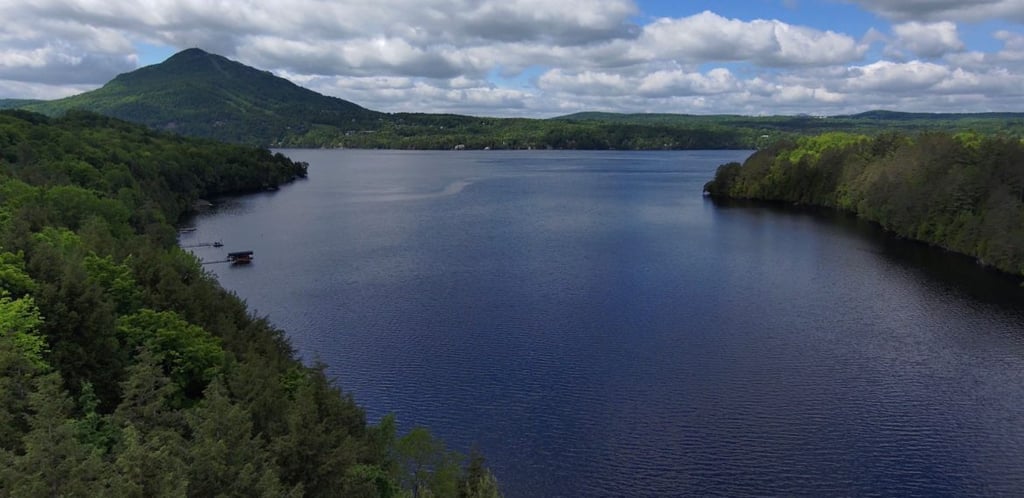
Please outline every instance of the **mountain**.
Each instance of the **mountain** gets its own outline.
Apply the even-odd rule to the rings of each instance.
[[[71,109],[84,109],[146,125],[152,128],[224,141],[265,145],[274,144],[289,136],[301,135],[319,125],[347,129],[365,129],[386,115],[338,98],[325,96],[264,71],[253,68],[224,57],[193,48],[178,53],[161,63],[120,75],[99,89],[59,100],[18,106],[52,115],[62,114]]]

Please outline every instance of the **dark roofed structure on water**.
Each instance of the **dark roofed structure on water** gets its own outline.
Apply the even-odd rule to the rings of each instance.
[[[253,251],[249,250],[250,251],[244,251],[230,252],[228,255],[228,260],[234,264],[247,264],[251,262],[253,258]]]

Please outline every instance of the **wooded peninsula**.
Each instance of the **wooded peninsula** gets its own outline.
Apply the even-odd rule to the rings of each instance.
[[[1024,143],[1013,137],[967,133],[930,132],[917,135],[884,133],[872,136],[844,133],[830,133],[780,142],[757,152],[744,162],[722,165],[703,189],[713,197],[773,201],[838,209],[876,223],[899,236],[920,241],[973,257],[981,263],[1018,276],[1024,276]]]
[[[360,407],[327,378],[322,365],[306,366],[298,361],[283,332],[251,314],[240,299],[220,287],[191,254],[178,247],[176,224],[198,198],[270,188],[306,176],[306,165],[267,150],[170,135],[92,113],[72,111],[60,118],[9,110],[0,112],[0,496],[354,496],[499,496],[496,482],[478,454],[466,459],[419,427],[399,436],[393,417],[371,425]]]

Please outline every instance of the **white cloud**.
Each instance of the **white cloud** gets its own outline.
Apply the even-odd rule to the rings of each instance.
[[[1004,69],[997,69],[984,73],[977,73],[960,69],[956,69],[934,87],[933,91],[940,94],[973,94],[984,95],[995,94],[1007,97],[1024,95],[1024,79],[1021,75],[1013,74]]]
[[[89,52],[63,43],[57,44],[48,43],[40,47],[21,50],[9,49],[0,53],[0,79],[53,85],[98,84],[106,82],[111,76],[136,68],[137,60],[134,54],[106,54],[99,52]]]
[[[899,20],[940,21],[965,21],[972,22],[988,20],[1004,20],[1024,23],[1024,0],[847,0],[883,16]]]
[[[0,25],[0,79],[56,85],[100,84],[109,80],[112,76],[136,68],[137,61],[132,44],[128,38],[118,30],[103,26],[95,26],[62,18],[22,19],[23,12],[6,8],[10,0],[0,0],[0,9],[5,15],[5,20]]]
[[[537,96],[529,91],[499,88],[483,80],[472,80],[460,77],[446,80],[429,80],[399,77],[314,77],[306,79],[305,83],[309,88],[326,94],[343,95],[367,107],[388,112],[444,112],[483,115],[523,115]]]
[[[984,52],[965,42],[956,22],[985,20],[1024,21],[1024,0],[984,0],[973,2],[946,0],[848,0],[898,22],[882,22],[865,33],[843,33],[839,19],[827,25],[804,26],[773,19],[730,18],[708,11],[657,18],[645,17],[636,0],[221,0],[0,0],[0,97],[59,97],[98,85],[138,65],[135,47],[142,43],[181,48],[197,46],[286,77],[303,86],[383,111],[451,112],[509,116],[547,116],[584,110],[766,114],[792,112],[833,114],[881,107],[914,110],[959,110],[1018,109],[1024,71],[1024,34],[1006,29],[993,34],[1003,48]],[[812,1],[806,0],[789,6],[799,10]],[[779,16],[795,13],[780,7]]]
[[[560,69],[554,69],[542,75],[537,82],[540,90],[571,93],[581,95],[591,95],[618,96],[631,90],[630,83],[622,75],[602,72],[586,71],[574,74],[568,73]]]
[[[956,24],[946,21],[930,23],[923,23],[915,21],[893,25],[894,38],[893,49],[909,51],[919,57],[930,58],[936,58],[950,53],[962,51],[966,46],[960,39]]]
[[[44,100],[57,99],[77,94],[92,89],[93,85],[84,86],[63,84],[57,85],[52,85],[35,82],[30,83],[21,81],[16,81],[0,79],[0,99],[4,96],[12,96],[24,99],[40,99]]]
[[[993,34],[995,39],[1002,41],[1003,45],[1000,50],[993,52],[972,51],[949,55],[945,58],[954,66],[976,70],[1001,69],[1014,69],[1016,74],[1024,74],[1024,34],[1001,30]]]
[[[1024,61],[1024,34],[1011,32],[1003,30],[995,33],[995,38],[1002,41],[1004,45],[1002,49],[996,55],[997,59],[1003,61],[1011,61],[1015,62]]]
[[[689,63],[712,61],[747,61],[757,65],[786,67],[791,66],[832,64],[850,62],[862,57],[867,48],[847,35],[787,24],[776,20],[762,20],[746,21],[725,18],[709,11],[688,17],[676,19],[661,18],[645,27],[631,54],[638,59],[663,58]]]
[[[722,94],[739,89],[740,84],[729,70],[724,68],[715,68],[705,74],[689,72],[678,70],[664,70],[651,73],[643,77],[636,88],[637,92],[642,95],[654,97]]]
[[[684,71],[680,69],[660,70],[634,76],[627,76],[617,73],[586,71],[578,73],[568,73],[559,69],[548,71],[539,78],[538,85],[541,90],[582,95],[598,95],[624,97],[634,95],[646,97],[671,97],[721,94],[737,90],[740,84],[727,68],[715,68],[706,73]]]
[[[843,88],[849,91],[857,92],[870,91],[888,93],[924,92],[940,82],[950,74],[949,68],[938,64],[918,61],[913,61],[905,63],[897,63],[886,61],[880,61],[864,66],[850,68],[850,77],[843,83]]]

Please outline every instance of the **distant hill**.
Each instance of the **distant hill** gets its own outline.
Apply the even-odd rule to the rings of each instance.
[[[5,109],[21,108],[33,104],[45,102],[41,100],[19,99],[0,99],[0,110]]]
[[[1007,120],[1024,120],[1024,112],[952,113],[915,113],[880,110],[873,110],[853,115],[813,116],[805,114],[798,115],[752,116],[723,114],[706,115],[656,113],[632,113],[582,112],[557,117],[551,119],[566,121],[593,121],[644,124],[657,123],[662,124],[723,123],[737,123],[765,125],[770,124],[776,125],[787,124],[802,126],[806,123],[814,121],[849,123],[875,121],[883,121],[896,123],[915,122],[953,122]]]
[[[895,121],[924,120],[975,120],[998,119],[1024,119],[1024,113],[1018,112],[996,112],[974,113],[916,113],[880,110],[874,110],[856,114],[836,117],[840,118],[861,119],[869,119]]]
[[[577,113],[551,118],[553,120],[576,121],[594,121],[617,122],[646,122],[668,120],[678,120],[696,118],[700,119],[700,116],[688,114],[654,113],[624,113],[602,112],[579,112]]]
[[[1024,137],[1024,113],[934,114],[875,111],[849,116],[818,117],[806,115],[788,116],[580,113],[549,119],[505,119],[446,114],[380,113],[339,98],[323,95],[261,70],[194,48],[177,53],[164,62],[120,75],[99,89],[56,101],[0,100],[0,108],[21,108],[58,116],[72,109],[82,109],[146,125],[154,129],[229,142],[278,147],[333,147],[415,149],[526,149],[530,148],[652,150],[760,148],[780,140],[831,131],[843,131],[870,134],[893,130],[916,132],[927,130],[971,131]]]
[[[551,118],[555,120],[575,123],[596,122],[655,126],[726,127],[761,130],[767,133],[791,133],[800,135],[831,131],[841,131],[870,133],[895,130],[914,132],[929,130],[960,131],[969,130],[988,134],[999,133],[1021,136],[1024,132],[1024,113],[1018,112],[982,113],[914,113],[879,110],[874,110],[852,115],[820,116],[803,115],[783,116],[700,115],[653,113],[628,113],[584,112]]]
[[[287,136],[301,134],[318,125],[355,129],[364,128],[385,115],[338,98],[325,96],[297,85],[285,79],[214,54],[193,48],[181,52],[160,63],[120,75],[99,89],[55,101],[32,103],[20,107],[53,115],[61,114],[71,109],[80,108],[138,123],[157,129],[177,132],[186,135],[214,138],[222,141],[268,145],[279,142]]]

